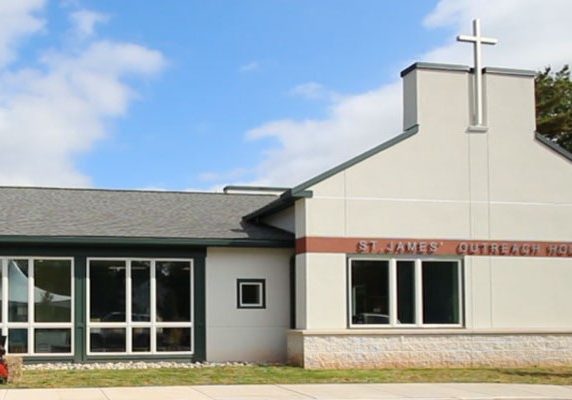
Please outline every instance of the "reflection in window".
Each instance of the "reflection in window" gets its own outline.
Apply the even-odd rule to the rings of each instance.
[[[94,260],[90,262],[89,276],[90,282],[90,321],[95,322],[121,322],[125,321],[125,301],[126,279],[126,265],[125,261]]]
[[[90,352],[126,352],[126,333],[124,328],[90,328]]]
[[[8,329],[8,352],[12,354],[24,353],[28,352],[28,329]]]
[[[35,353],[71,353],[71,329],[42,329],[36,328],[34,331],[34,349]]]
[[[4,275],[4,280],[0,280],[0,298],[6,296],[8,304],[3,304],[7,309],[7,313],[0,313],[0,322],[8,337],[7,352],[14,354],[68,354],[72,352],[71,345],[73,333],[72,315],[73,303],[72,293],[73,263],[71,259],[59,258],[17,258],[0,258],[2,266],[0,278]]]
[[[150,328],[132,328],[132,352],[147,352],[151,351]]]
[[[133,354],[167,352],[190,352],[192,324],[191,319],[191,287],[192,265],[191,261],[143,260],[131,260],[123,259],[115,260],[91,259],[89,263],[89,283],[90,303],[88,328],[89,334],[89,353],[128,353]],[[127,293],[131,297],[126,299]]]
[[[426,260],[422,259],[410,260],[395,258],[393,259],[354,259],[350,261],[350,289],[351,325],[389,325],[395,326],[404,325],[461,325],[461,289],[460,262],[456,260]]]
[[[28,260],[8,260],[9,299],[9,322],[28,322],[28,290],[29,264]]]
[[[190,306],[191,302],[190,295],[190,262],[156,262],[156,287],[157,292],[156,296],[157,300],[157,321],[167,321],[171,322],[182,321],[190,321]]]
[[[150,261],[132,261],[131,266],[132,292],[132,297],[131,301],[132,305],[132,321],[150,321]]]
[[[36,322],[71,322],[71,260],[34,260],[34,305],[35,307],[34,318]]]
[[[459,323],[459,287],[458,264],[455,262],[441,261],[425,261],[422,263],[423,291],[423,323],[428,324],[454,324]]]
[[[240,308],[266,308],[265,299],[265,279],[237,279],[238,302],[237,307]]]
[[[190,328],[157,328],[157,351],[164,352],[187,351],[191,351]]]
[[[352,324],[389,324],[389,264],[387,260],[379,261],[361,260],[352,262],[351,276],[352,316]]]
[[[415,261],[397,261],[397,322],[401,324],[415,324]]]

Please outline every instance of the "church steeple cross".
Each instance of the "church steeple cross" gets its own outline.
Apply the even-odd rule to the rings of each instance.
[[[474,51],[474,77],[475,83],[474,87],[475,99],[475,114],[473,122],[476,128],[483,128],[483,109],[482,86],[482,61],[481,48],[482,44],[494,45],[498,43],[498,39],[483,37],[481,36],[480,23],[480,19],[475,19],[473,22],[473,35],[459,35],[456,40],[463,42],[468,42],[473,43]]]

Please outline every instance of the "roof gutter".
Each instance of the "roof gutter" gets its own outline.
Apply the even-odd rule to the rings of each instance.
[[[261,218],[273,213],[283,210],[293,205],[296,200],[302,198],[311,198],[313,194],[312,191],[304,190],[294,191],[294,189],[290,189],[285,192],[277,199],[269,203],[263,207],[243,217],[243,220],[249,222],[258,222]]]
[[[117,237],[95,236],[38,236],[12,235],[10,236],[0,236],[0,245],[17,244],[67,245],[88,245],[143,246],[173,246],[228,247],[275,247],[286,248],[294,246],[294,239],[289,240],[267,239],[229,238],[172,238],[150,237]]]

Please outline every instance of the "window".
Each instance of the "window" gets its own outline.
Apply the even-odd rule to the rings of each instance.
[[[461,269],[460,262],[456,260],[394,259],[372,259],[357,258],[349,260],[350,327],[375,326],[459,326],[461,322]]]
[[[88,263],[88,354],[157,354],[180,353],[192,354],[192,260],[108,259],[90,259]]]
[[[240,308],[262,309],[266,307],[265,300],[265,279],[237,279],[237,307]]]
[[[7,351],[12,354],[31,355],[71,355],[73,346],[73,264],[72,259],[56,258],[39,258],[16,257],[0,259],[0,274],[2,278],[0,286],[0,319],[3,335],[7,335]]]

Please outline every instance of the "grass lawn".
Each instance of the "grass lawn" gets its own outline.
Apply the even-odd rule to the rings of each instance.
[[[19,382],[8,384],[7,387],[47,388],[54,387],[91,387],[165,385],[239,384],[282,384],[305,383],[410,383],[433,382],[466,382],[564,384],[572,385],[572,367],[546,368],[524,368],[506,369],[486,368],[464,369],[394,369],[360,370],[355,369],[337,370],[304,370],[300,368],[281,366],[242,366],[240,367],[223,367],[191,369],[102,370],[48,371],[24,371],[23,376]]]

